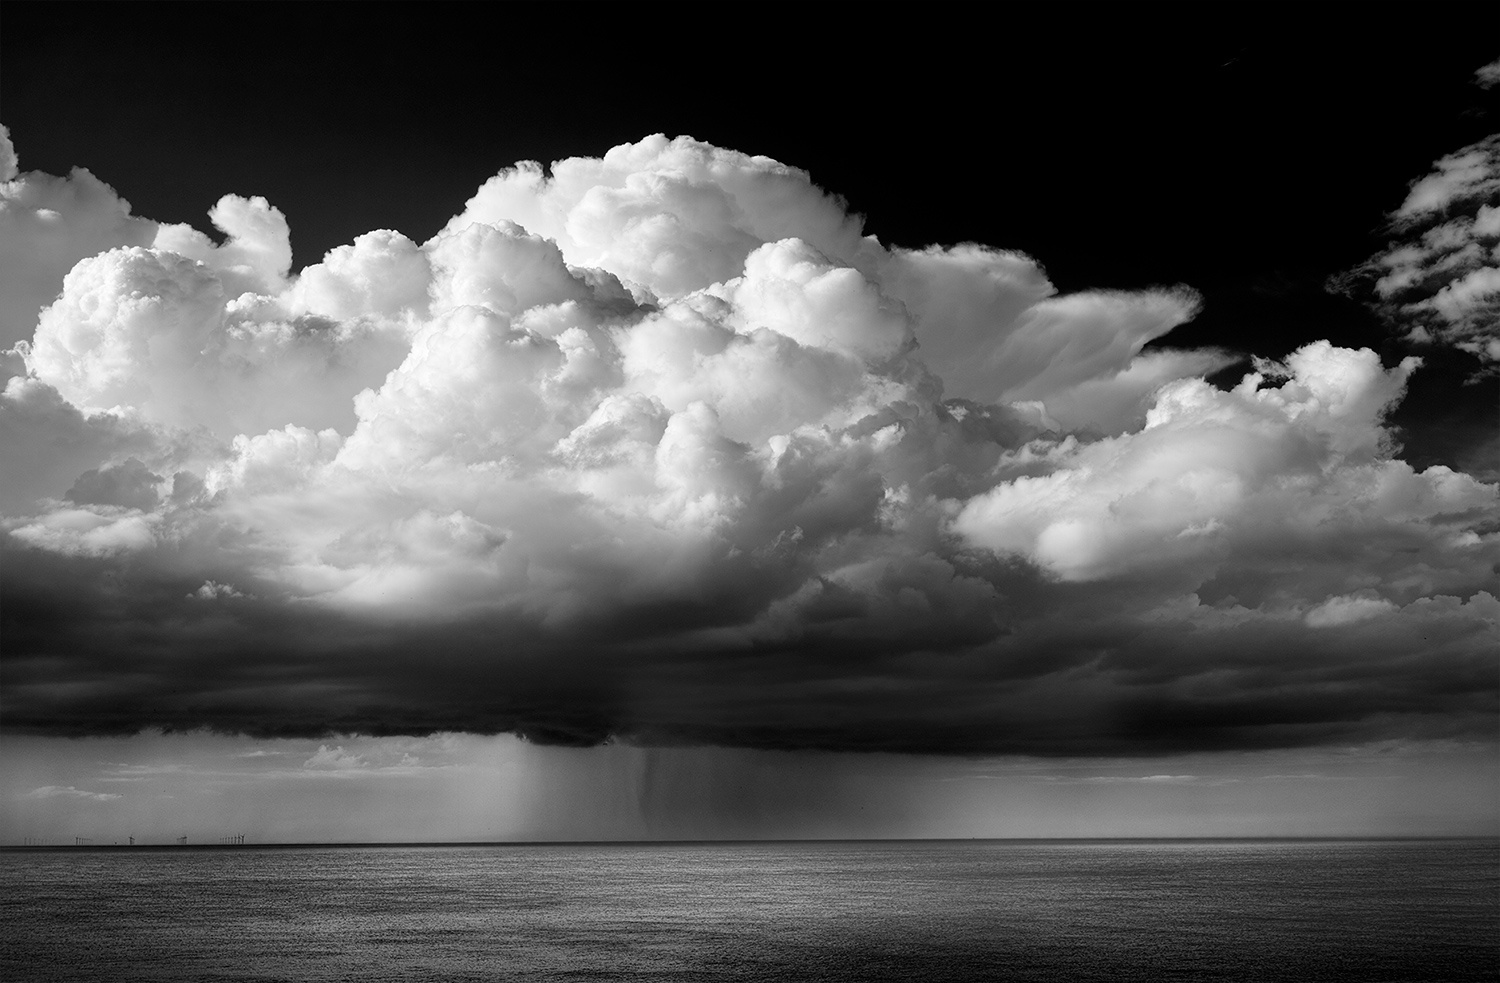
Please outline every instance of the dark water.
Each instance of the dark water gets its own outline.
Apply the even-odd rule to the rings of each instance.
[[[709,980],[748,981],[1007,980],[1493,980],[1500,976],[1500,841],[1319,842],[972,842],[420,847],[13,852],[0,855],[0,980],[189,980]]]

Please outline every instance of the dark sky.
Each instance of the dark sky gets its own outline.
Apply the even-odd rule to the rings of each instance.
[[[128,193],[137,211],[167,221],[197,221],[226,186],[269,197],[291,218],[299,266],[376,225],[429,236],[500,162],[582,155],[653,132],[682,134],[795,163],[871,218],[868,231],[900,246],[974,239],[1056,258],[1059,287],[1144,286],[1173,277],[1240,300],[1282,297],[1370,254],[1382,216],[1438,155],[1488,134],[1490,97],[1472,84],[1474,68],[1493,58],[1493,39],[1484,33],[1259,5],[1168,5],[1028,11],[982,23],[962,8],[875,22],[838,7],[766,8],[750,18],[703,18],[699,32],[668,36],[658,26],[670,8],[579,4],[508,5],[481,26],[464,7],[247,4],[207,9],[171,4],[72,5],[7,3],[3,21],[4,113],[29,167],[60,173],[81,164]]]

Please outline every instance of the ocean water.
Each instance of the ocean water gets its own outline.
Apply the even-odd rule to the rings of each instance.
[[[397,980],[959,981],[1206,980],[1304,981],[1493,980],[1500,978],[1500,841],[1012,841],[145,849],[8,852],[0,855],[0,978],[6,981],[243,980],[374,981]]]

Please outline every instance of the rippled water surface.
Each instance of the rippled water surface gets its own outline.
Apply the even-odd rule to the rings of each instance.
[[[1495,980],[1500,974],[1500,848],[1496,841],[1315,842],[970,842],[512,846],[32,851],[0,854],[0,980],[662,980],[791,981],[960,980]]]

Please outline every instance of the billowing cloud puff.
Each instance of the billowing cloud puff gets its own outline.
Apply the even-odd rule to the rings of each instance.
[[[17,155],[7,130],[0,125],[0,344],[7,347],[32,335],[38,313],[59,295],[65,275],[78,261],[113,247],[150,245],[156,233],[157,223],[131,215],[131,206],[86,169],[77,168],[66,178],[35,172],[19,173]]]
[[[618,146],[601,158],[572,158],[552,164],[548,175],[534,162],[521,163],[489,180],[447,226],[447,231],[460,231],[475,223],[493,225],[511,221],[556,243],[571,264],[612,271],[629,285],[658,298],[671,298],[734,278],[743,271],[747,257],[763,244],[796,237],[826,255],[849,263],[865,248],[859,217],[848,215],[841,202],[815,187],[804,172],[762,156],[749,156],[681,137],[671,141],[659,134],[634,144]]]
[[[198,362],[205,348],[222,335],[225,298],[218,278],[204,265],[174,253],[131,247],[84,260],[67,275],[62,297],[45,311],[33,342],[23,349],[30,371],[53,387],[73,404],[89,410],[131,405],[148,417],[181,426],[191,425],[196,406],[187,406],[176,391],[198,374]]]
[[[1296,351],[1285,367],[1265,365],[1266,371],[1290,377],[1281,387],[1263,387],[1264,375],[1253,374],[1227,393],[1198,380],[1177,381],[1160,390],[1143,430],[1108,439],[1053,447],[1047,473],[1004,482],[964,504],[953,529],[977,544],[1022,555],[1066,580],[1090,580],[1166,565],[1179,572],[1194,560],[1217,562],[1241,537],[1248,542],[1290,536],[1308,540],[1362,524],[1409,521],[1414,507],[1420,518],[1484,508],[1494,502],[1494,488],[1438,467],[1416,475],[1404,463],[1380,456],[1387,439],[1378,419],[1419,362],[1412,358],[1386,373],[1373,352],[1337,349],[1322,341]],[[1398,484],[1407,488],[1399,501],[1380,492]]]
[[[168,225],[159,228],[152,243],[153,248],[191,259],[212,268],[230,297],[250,290],[261,293],[274,292],[284,284],[292,261],[289,231],[284,215],[260,196],[248,199],[226,194],[209,212],[210,221],[228,238],[224,245],[216,245],[205,235],[187,225]]]
[[[428,256],[400,232],[381,230],[360,235],[351,245],[338,247],[327,254],[322,261],[301,271],[287,301],[292,312],[312,314],[338,321],[354,319],[362,316],[398,318],[406,312],[424,313],[427,307],[427,292],[431,274]]]
[[[74,265],[7,364],[0,436],[29,472],[2,485],[8,727],[74,733],[204,725],[262,733],[514,731],[538,740],[588,744],[616,736],[643,742],[1068,753],[1301,744],[1372,737],[1479,735],[1493,709],[1497,488],[1440,466],[1417,472],[1400,459],[1383,423],[1419,360],[1384,367],[1375,354],[1314,343],[1222,390],[1202,378],[1231,364],[1221,352],[1159,347],[1200,304],[1189,288],[1059,294],[1032,258],[975,244],[910,249],[883,245],[804,173],[771,160],[659,135],[604,155],[502,171],[430,242],[374,230],[294,275],[285,218],[263,199],[226,196],[211,214],[223,246],[186,227],[153,227],[149,242],[106,242]],[[308,767],[349,766],[331,744]]]
[[[0,124],[0,180],[8,182],[14,180],[19,172],[19,162],[7,128]]]
[[[19,346],[31,374],[84,411],[124,410],[155,423],[182,429],[205,427],[223,439],[289,423],[320,427],[349,420],[352,396],[381,378],[401,358],[406,346],[406,329],[401,321],[361,316],[338,322],[311,314],[293,314],[279,297],[247,293],[229,297],[221,270],[163,249],[131,247],[108,251],[80,262],[66,277],[62,296],[42,313],[33,341]]]

